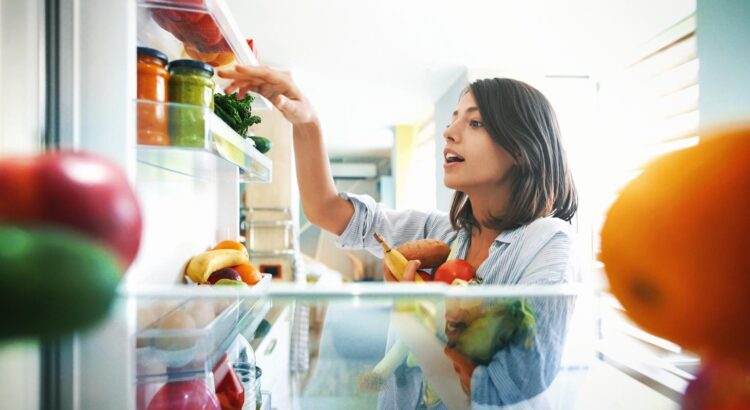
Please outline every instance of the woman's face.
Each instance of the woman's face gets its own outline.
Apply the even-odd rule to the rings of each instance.
[[[475,99],[469,91],[461,98],[457,107],[452,116],[451,123],[444,132],[446,143],[444,151],[444,183],[449,188],[470,194],[479,190],[499,188],[509,183],[514,160],[510,153],[493,141],[489,133],[485,128]]]

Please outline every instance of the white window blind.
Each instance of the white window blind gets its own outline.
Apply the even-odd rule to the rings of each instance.
[[[593,250],[597,256],[600,249],[599,234],[607,209],[616,198],[618,192],[626,183],[639,174],[645,164],[659,155],[693,145],[698,142],[699,113],[698,108],[698,75],[699,65],[695,32],[696,24],[695,15],[691,15],[656,37],[641,48],[630,65],[602,79],[599,84],[599,117],[603,152],[596,184],[595,212]]]
[[[599,166],[601,171],[595,197],[595,217],[593,223],[593,255],[600,253],[600,231],[607,211],[623,186],[640,173],[645,164],[659,155],[696,144],[699,140],[698,131],[699,122],[698,99],[699,88],[695,14],[667,30],[644,46],[630,65],[599,82],[600,127],[603,151]],[[663,392],[678,401],[699,359],[683,351],[679,346],[645,332],[627,318],[623,308],[611,295],[602,299],[599,322],[601,339],[599,351],[605,358],[622,366],[645,369],[643,375],[664,386]]]

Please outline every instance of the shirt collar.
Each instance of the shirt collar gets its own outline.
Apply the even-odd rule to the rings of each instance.
[[[502,232],[496,237],[495,242],[498,243],[507,243],[509,244],[516,241],[522,230],[521,227],[510,230],[506,230]]]
[[[523,226],[517,228],[509,230],[505,230],[498,235],[494,241],[496,243],[507,243],[509,244],[517,240],[522,231]],[[459,239],[464,242],[470,238],[470,232],[468,228],[464,228],[459,231]]]

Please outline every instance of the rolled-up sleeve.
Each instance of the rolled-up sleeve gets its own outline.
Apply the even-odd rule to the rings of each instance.
[[[347,226],[337,240],[337,246],[348,249],[365,249],[382,258],[382,249],[374,237],[375,232],[379,233],[394,247],[411,240],[430,238],[439,239],[446,241],[455,237],[455,232],[452,231],[447,214],[436,212],[425,212],[414,210],[392,210],[378,203],[371,196],[340,193],[341,197],[350,201],[354,207],[354,213]]]

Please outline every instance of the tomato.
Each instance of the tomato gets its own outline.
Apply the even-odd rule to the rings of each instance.
[[[223,37],[219,42],[212,44],[208,44],[204,45],[204,50],[207,52],[219,53],[226,52],[232,52],[231,48],[227,42]]]
[[[223,41],[223,34],[211,15],[206,14],[194,23],[190,23],[190,27],[189,30],[182,30],[188,42],[190,42],[194,47],[203,52],[214,52],[223,51],[212,46]]]
[[[172,21],[177,22],[193,23],[201,19],[205,13],[204,8],[205,8],[203,0],[177,0],[174,5],[185,8],[181,10],[176,10],[164,9],[163,11]]]
[[[202,12],[187,11],[173,10],[165,10],[165,15],[169,17],[172,21],[176,22],[193,23],[199,20],[203,17],[204,13]]]
[[[434,281],[447,283],[448,284],[452,284],[455,279],[460,279],[468,281],[475,277],[475,270],[469,263],[464,260],[458,259],[451,259],[442,264],[435,272],[434,277]]]
[[[178,23],[174,22],[168,15],[169,10],[161,9],[152,9],[152,17],[157,24],[163,29],[170,33],[181,42],[185,42],[185,37]]]
[[[139,249],[142,231],[142,218],[138,201],[125,175],[119,167],[103,157],[81,152],[59,152],[27,157],[0,160],[0,223],[46,225],[53,225],[71,228],[98,241],[119,257],[121,263],[125,269],[133,262]]]

